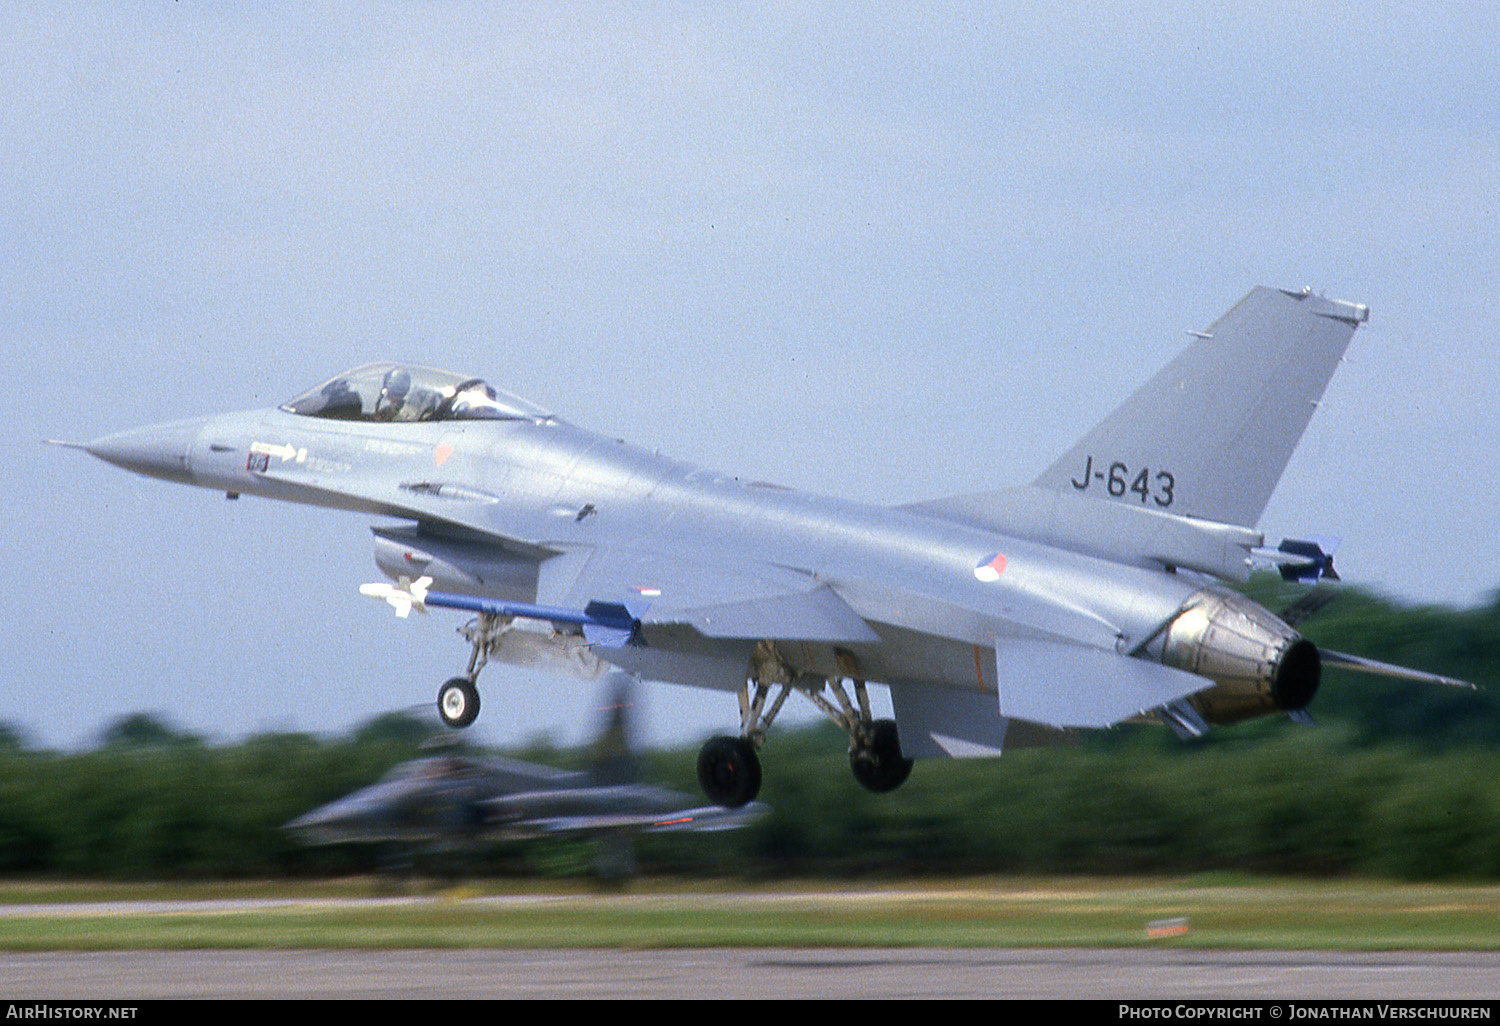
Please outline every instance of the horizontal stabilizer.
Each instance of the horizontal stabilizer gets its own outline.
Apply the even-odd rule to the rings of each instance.
[[[1141,713],[1157,710],[1181,698],[1213,686],[1212,680],[1156,663],[1099,649],[1048,641],[1010,641],[996,645],[1000,713],[1005,717],[1027,720],[1057,728],[1107,728]]]
[[[1337,593],[1325,591],[1310,591],[1277,615],[1288,627],[1296,627],[1332,602]]]
[[[1362,657],[1319,648],[1319,652],[1323,665],[1359,672],[1423,683],[1477,690],[1477,686],[1470,682],[1386,663]]]

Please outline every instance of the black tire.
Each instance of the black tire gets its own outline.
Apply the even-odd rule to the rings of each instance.
[[[438,693],[437,705],[440,717],[447,726],[457,729],[465,728],[474,722],[480,712],[480,701],[477,689],[467,678],[457,677],[449,680],[443,684]]]
[[[751,742],[742,738],[719,736],[710,739],[701,749],[697,763],[697,772],[700,785],[710,800],[726,808],[738,808],[753,800],[759,792],[761,781],[761,769],[758,757]]]
[[[896,789],[907,780],[913,767],[913,760],[904,757],[901,752],[896,723],[888,718],[873,722],[871,743],[850,753],[851,769],[858,782],[868,790],[877,793],[886,793]]]

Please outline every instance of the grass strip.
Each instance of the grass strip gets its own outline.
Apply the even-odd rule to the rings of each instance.
[[[846,886],[797,885],[766,888],[642,880],[623,893],[510,889],[474,885],[403,896],[384,893],[367,880],[278,888],[272,885],[221,885],[217,887],[22,885],[0,886],[0,949],[11,951],[222,948],[452,948],[893,947],[1019,947],[1124,946],[1360,950],[1500,950],[1500,886],[1418,885],[1371,881],[1227,880],[1194,878],[1182,880],[1001,879]],[[1163,920],[1186,920],[1187,931],[1153,939],[1147,928]]]

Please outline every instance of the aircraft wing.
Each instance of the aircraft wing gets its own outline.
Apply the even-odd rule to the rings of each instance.
[[[686,554],[612,548],[575,547],[543,562],[538,576],[538,603],[577,608],[596,601],[621,604],[644,625],[687,625],[709,638],[756,640],[765,638],[846,643],[877,643],[880,637],[828,584],[811,575],[766,564],[743,561],[736,565]]]
[[[683,810],[672,815],[661,817],[644,832],[650,833],[681,832],[714,832],[741,828],[763,817],[768,809],[756,801],[735,809],[730,809],[715,805],[704,806]]]
[[[759,803],[751,803],[735,810],[713,805],[656,813],[641,813],[591,814],[554,817],[531,821],[518,825],[521,831],[529,834],[557,836],[632,831],[647,833],[691,832],[714,832],[741,828],[762,817],[767,809]]]
[[[595,601],[621,605],[644,626],[690,626],[706,638],[755,642],[764,639],[842,644],[877,644],[883,639],[832,584],[805,572],[739,557],[732,560],[691,551],[670,553],[602,546],[573,548],[542,562],[538,576],[538,604],[577,609]],[[1091,610],[1045,588],[1016,585],[1005,608],[964,610],[972,617],[1004,619],[1031,632],[1113,650],[1121,629]],[[962,632],[962,625],[937,618],[919,628],[939,632],[950,627]],[[908,611],[903,607],[891,611],[898,617]]]
[[[575,785],[584,780],[585,774],[497,756],[490,756],[474,762],[493,789],[504,793],[545,789],[555,789]]]

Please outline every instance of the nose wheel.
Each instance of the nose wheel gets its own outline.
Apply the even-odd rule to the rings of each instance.
[[[473,723],[480,711],[480,698],[474,682],[464,677],[456,677],[445,682],[439,690],[437,702],[440,717],[447,726],[457,729],[464,728]]]
[[[510,618],[487,613],[482,613],[458,631],[470,643],[471,653],[465,674],[448,680],[439,689],[437,700],[438,714],[449,728],[460,729],[470,726],[479,715],[480,707],[477,678],[492,654],[498,651],[510,626]]]

